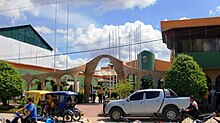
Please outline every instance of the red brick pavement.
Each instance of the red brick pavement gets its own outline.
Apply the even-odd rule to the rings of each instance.
[[[82,116],[89,117],[97,117],[98,115],[98,114],[102,113],[103,104],[97,103],[86,103],[84,104],[77,104],[76,107],[80,109],[84,115]]]

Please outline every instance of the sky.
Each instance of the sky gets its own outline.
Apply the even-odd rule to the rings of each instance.
[[[104,54],[109,54],[122,60],[127,61],[136,59],[136,54],[144,50],[147,50],[154,53],[156,58],[159,59],[169,61],[170,50],[162,42],[162,38],[160,28],[160,22],[168,20],[176,20],[198,18],[215,17],[220,16],[220,0],[0,0],[0,27],[31,24],[40,34],[55,50],[55,54],[63,54],[56,57],[56,68],[62,69],[74,67],[85,63],[99,55]],[[129,49],[128,43],[132,44]],[[95,51],[85,52],[89,50],[93,50]],[[114,47],[109,50],[108,47]],[[67,56],[65,53],[71,53]],[[66,64],[67,60],[68,58],[68,65]],[[52,62],[50,67],[53,67]]]

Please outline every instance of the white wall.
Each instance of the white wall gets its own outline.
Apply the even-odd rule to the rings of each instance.
[[[12,59],[14,60],[9,60],[7,61],[17,62],[18,64],[19,60],[19,55],[20,53],[20,58],[35,57],[35,58],[24,59],[20,59],[20,63],[35,65],[39,66],[48,67],[53,67],[53,56],[42,58],[36,58],[36,56],[38,57],[48,55],[53,55],[53,51],[48,50],[32,45],[19,41],[18,41],[14,39],[5,37],[0,35],[0,60]],[[19,54],[19,50],[20,48],[20,52]]]

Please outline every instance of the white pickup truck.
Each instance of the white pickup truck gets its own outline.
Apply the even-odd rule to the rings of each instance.
[[[117,121],[121,119],[122,117],[131,116],[136,116],[134,117],[141,116],[153,116],[155,112],[156,113],[162,114],[165,118],[165,119],[170,121],[176,119],[178,115],[180,109],[184,109],[190,105],[189,97],[178,97],[178,96],[173,90],[169,89],[145,89],[143,90],[139,90],[135,92],[128,97],[124,99],[116,100],[110,102],[106,105],[104,109],[104,113],[110,116],[110,117],[113,121]]]

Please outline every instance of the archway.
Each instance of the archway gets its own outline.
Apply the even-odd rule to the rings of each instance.
[[[154,87],[153,86],[154,81],[152,77],[147,75],[145,77],[144,75],[141,79],[141,87],[140,85],[141,89],[146,89]]]
[[[219,91],[220,89],[220,75],[218,76],[217,76],[215,81],[216,85],[216,86],[218,89]]]
[[[41,84],[40,80],[36,79],[34,79],[33,81],[32,79],[30,86],[30,90],[41,90]]]
[[[102,89],[105,88],[106,92],[106,96],[110,97],[109,98],[113,97],[117,97],[117,95],[116,91],[115,91],[117,87],[118,81],[117,75],[114,67],[110,59],[111,58],[105,58],[105,57],[100,59],[95,69],[94,73],[92,77],[91,88],[89,89],[95,88],[100,91],[97,92],[101,93],[102,92],[98,89]]]
[[[128,78],[129,82],[131,82],[133,86],[133,90],[136,90],[137,88],[137,82],[138,84],[137,80],[137,76],[134,74],[129,74],[127,80]]]
[[[63,75],[60,79],[60,85],[61,83],[60,87],[60,90],[63,91],[74,91],[74,79],[71,75],[67,74]]]
[[[45,90],[52,91],[57,91],[57,84],[56,79],[55,79],[51,77],[47,77],[44,83],[43,89]]]

